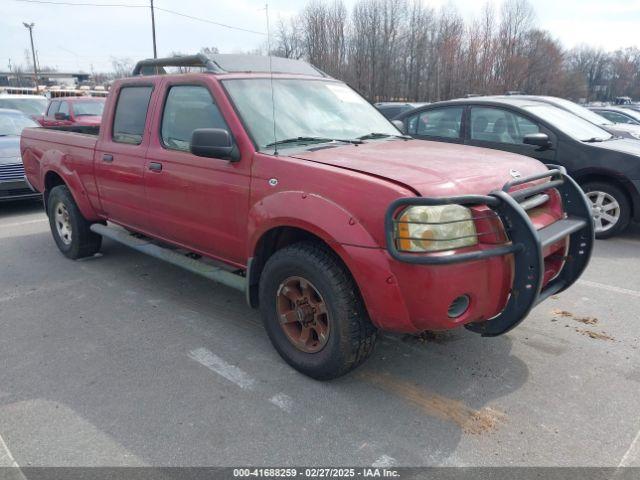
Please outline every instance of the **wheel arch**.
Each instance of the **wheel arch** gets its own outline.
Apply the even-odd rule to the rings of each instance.
[[[83,216],[89,220],[99,220],[100,218],[90,203],[82,183],[78,175],[75,171],[68,170],[63,167],[51,166],[44,173],[42,178],[43,192],[43,198],[45,206],[45,211],[48,211],[48,198],[51,190],[57,186],[62,185],[66,186],[69,190],[71,195]]]
[[[307,225],[302,227],[297,221],[274,226],[263,232],[254,244],[247,268],[247,301],[251,307],[255,308],[259,307],[258,290],[261,275],[267,262],[271,256],[281,249],[293,244],[306,241],[316,243],[323,246],[337,258],[354,280],[356,288],[360,288],[348,264],[347,254],[340,244],[333,241],[326,232],[320,232],[317,227]]]

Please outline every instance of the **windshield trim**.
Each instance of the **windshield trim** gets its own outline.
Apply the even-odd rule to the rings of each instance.
[[[273,155],[282,147],[289,148],[289,145],[283,145],[277,149],[275,149],[271,152],[260,149],[254,135],[248,127],[235,102],[226,85],[235,81],[254,80],[270,80],[273,78],[268,74],[264,75],[246,77],[244,76],[226,78],[221,78],[219,82],[225,94],[227,100],[231,106],[245,133],[252,143],[255,152]],[[348,87],[364,101],[377,111],[378,111],[374,104],[345,82],[336,79],[332,77],[302,77],[298,75],[288,74],[280,74],[274,79],[281,80],[294,80],[314,82],[332,83]],[[380,114],[397,132],[398,136],[404,135],[393,123],[393,122]],[[277,111],[276,113],[276,122],[277,120]],[[300,144],[295,147],[300,147]]]

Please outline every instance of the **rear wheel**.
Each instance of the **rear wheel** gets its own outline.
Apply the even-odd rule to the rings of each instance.
[[[90,223],[83,217],[67,187],[62,184],[51,189],[48,199],[48,214],[50,226],[55,242],[62,253],[69,258],[76,259],[94,255],[100,250],[102,238],[90,230]]]
[[[316,243],[302,242],[281,249],[268,260],[260,278],[260,308],[266,330],[275,348],[285,361],[299,371],[313,378],[321,380],[333,379],[345,374],[359,365],[372,353],[378,331],[370,321],[353,279],[334,253]]]
[[[624,192],[618,186],[603,182],[592,182],[584,184],[583,188],[592,208],[592,213],[595,225],[596,238],[600,239],[604,239],[612,237],[624,231],[630,222],[631,214],[630,204]]]

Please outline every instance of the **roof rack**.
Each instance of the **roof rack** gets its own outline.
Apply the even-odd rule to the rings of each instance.
[[[330,78],[327,74],[308,63],[304,61],[274,56],[269,57],[257,55],[237,54],[214,54],[208,55],[201,53],[194,55],[140,60],[133,69],[133,75],[155,75],[167,73],[164,67],[191,67],[202,68],[205,72],[214,73],[269,73],[279,73],[305,75]]]
[[[206,72],[223,73],[224,71],[205,55],[200,53],[199,54],[186,56],[177,56],[162,58],[140,60],[133,69],[133,75],[145,75],[166,74],[164,67],[197,67],[204,68]]]

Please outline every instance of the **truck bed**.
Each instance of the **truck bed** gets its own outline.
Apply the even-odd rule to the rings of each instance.
[[[31,185],[41,193],[44,189],[43,165],[48,163],[54,170],[61,169],[67,169],[82,172],[92,171],[93,158],[97,140],[97,134],[75,131],[79,128],[90,128],[97,130],[93,127],[61,127],[51,128],[36,127],[24,129],[21,136],[20,148],[26,176]]]

